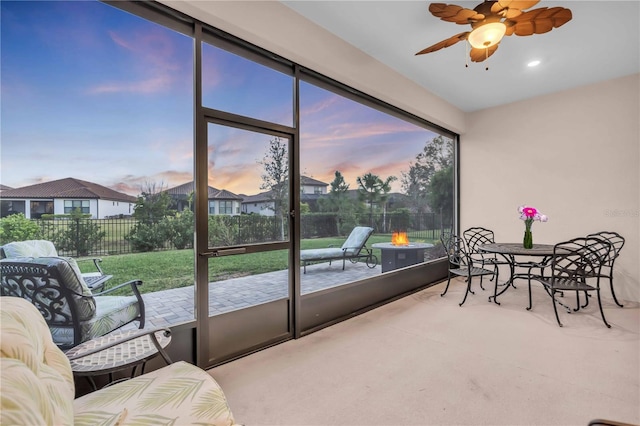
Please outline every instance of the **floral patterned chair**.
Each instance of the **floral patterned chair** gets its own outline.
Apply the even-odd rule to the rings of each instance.
[[[67,258],[55,257],[30,257],[28,258],[6,258],[0,260],[0,295],[23,298],[35,305],[47,322],[54,340],[61,348],[66,349],[96,337],[102,336],[133,321],[139,321],[139,328],[144,328],[145,314],[144,302],[138,288],[143,281],[135,280],[124,283],[99,293],[92,293],[86,285],[79,272]],[[123,287],[130,287],[134,296],[113,296],[109,294]]]
[[[235,422],[222,389],[206,371],[185,362],[177,362],[160,369],[108,387],[75,399],[75,385],[69,360],[53,342],[46,324],[37,309],[24,299],[3,296],[0,300],[0,424],[41,425],[124,425],[159,424],[232,426]]]

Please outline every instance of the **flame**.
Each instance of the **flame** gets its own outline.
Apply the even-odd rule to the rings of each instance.
[[[406,232],[393,232],[392,237],[391,243],[396,246],[408,246],[409,244],[409,240]]]

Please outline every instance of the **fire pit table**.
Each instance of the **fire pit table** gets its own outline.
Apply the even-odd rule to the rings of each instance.
[[[396,245],[390,242],[388,243],[377,243],[371,245],[373,247],[381,250],[381,265],[383,273],[389,271],[420,263],[424,262],[425,249],[433,247],[433,244],[425,243],[410,243],[406,245]]]

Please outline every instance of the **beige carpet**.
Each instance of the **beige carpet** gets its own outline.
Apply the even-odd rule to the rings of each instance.
[[[501,307],[487,301],[488,291],[477,291],[459,308],[465,284],[457,279],[444,298],[439,295],[444,288],[443,283],[297,340],[293,340],[210,370],[225,392],[237,421],[246,425],[583,425],[595,418],[606,418],[640,425],[640,309],[638,303],[627,302],[624,309],[615,306],[608,291],[603,291],[606,316],[613,328],[607,329],[601,320],[596,301],[578,313],[559,312],[565,327],[558,327],[549,298],[540,286],[534,286],[534,310],[526,311],[527,291],[525,282],[503,294]]]

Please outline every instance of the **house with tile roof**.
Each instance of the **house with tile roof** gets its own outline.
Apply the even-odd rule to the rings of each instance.
[[[208,210],[210,215],[239,215],[241,212],[242,197],[224,189],[220,190],[208,185]],[[195,190],[194,182],[192,181],[163,191],[168,193],[174,202],[173,208],[180,211],[191,208],[190,204],[192,200],[190,200],[191,195]]]
[[[252,213],[267,216],[273,216],[274,214],[272,191],[267,191],[253,195],[241,195],[243,199],[242,204],[242,212],[248,214]],[[301,194],[301,202],[309,205],[314,212],[318,199],[326,195],[328,184],[318,180],[305,176],[301,176],[300,188]]]
[[[76,208],[96,219],[102,219],[114,217],[129,216],[133,214],[137,198],[114,190],[98,184],[74,178],[65,178],[57,180],[11,189],[3,189],[0,193],[0,217],[5,217],[12,214],[23,213],[27,218],[36,219],[41,218],[43,214],[69,214]]]
[[[265,216],[273,216],[274,214],[273,203],[271,195],[271,191],[267,191],[254,195],[247,195],[241,194],[243,199],[242,204],[242,213],[249,214],[257,214]]]
[[[314,195],[318,196],[327,194],[327,190],[328,184],[318,180],[305,176],[300,176],[301,182],[300,181],[301,192],[302,195]]]

